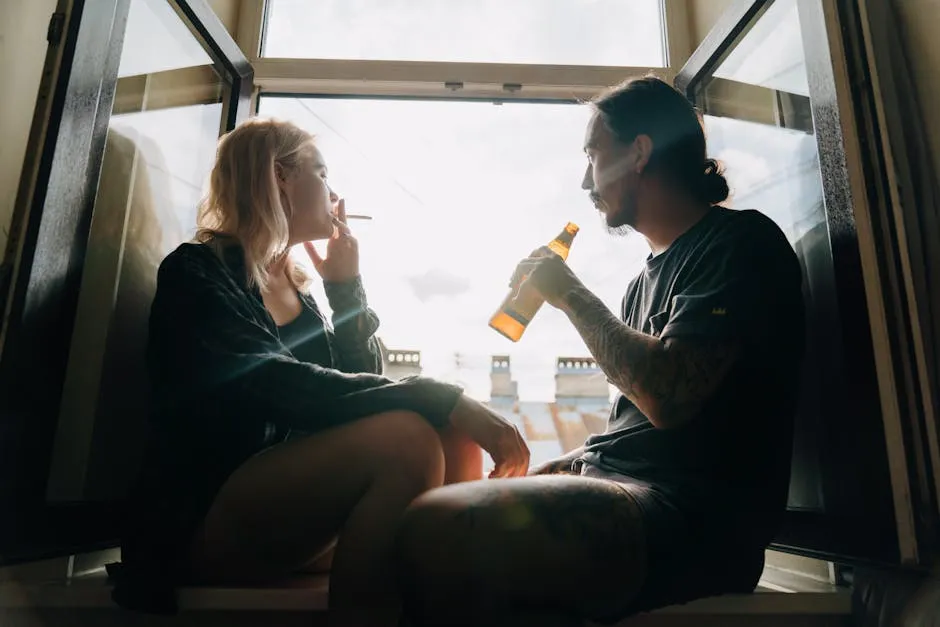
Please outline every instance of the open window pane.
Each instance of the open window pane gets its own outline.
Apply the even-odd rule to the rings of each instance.
[[[216,66],[167,0],[134,0],[130,3],[127,27],[87,245],[47,492],[49,502],[121,499],[136,473],[147,434],[146,415],[148,388],[144,359],[148,311],[156,286],[157,268],[165,256],[195,233],[196,209],[212,166],[223,114],[224,84],[221,67]]]
[[[818,312],[834,309],[832,261],[815,138],[810,133],[731,118],[706,115],[705,120],[710,154],[722,161],[727,170],[733,190],[728,206],[738,209],[757,208],[777,223],[794,247],[803,267],[809,320],[807,354],[804,364],[803,390],[796,433],[797,469],[791,477],[789,506],[794,509],[816,511],[824,508],[820,469],[818,424],[822,422],[823,400],[829,379],[842,368],[840,351],[833,338],[832,326],[820,326]]]
[[[739,209],[758,208],[778,224],[794,247],[803,268],[808,327],[807,353],[795,437],[794,471],[791,477],[789,508],[799,511],[825,511],[828,495],[821,478],[821,442],[827,399],[837,388],[839,375],[844,369],[841,346],[838,341],[835,278],[815,132],[808,93],[804,52],[796,0],[776,0],[702,84],[699,105],[704,111],[709,153],[726,166],[733,192],[728,205]]]
[[[775,0],[739,33],[728,52],[719,45],[698,52],[701,59],[713,54],[718,61],[679,81],[694,87],[691,96],[704,114],[710,154],[726,165],[735,208],[758,208],[774,220],[787,235],[803,267],[807,328],[807,342],[799,407],[795,421],[794,450],[787,518],[776,542],[788,550],[833,557],[835,561],[875,560],[890,563],[905,555],[915,556],[909,500],[901,473],[891,471],[904,465],[904,451],[886,433],[896,428],[889,418],[881,415],[865,292],[866,279],[859,257],[859,241],[855,231],[856,208],[852,206],[851,183],[842,169],[853,142],[844,137],[835,102],[850,98],[827,73],[828,61],[810,54],[829,48],[823,30],[808,24],[825,18],[814,2]]]
[[[269,0],[262,54],[269,57],[335,59],[628,66],[663,67],[665,62],[661,0],[463,0],[456,2],[445,0]]]
[[[128,45],[123,48],[118,73],[119,78],[152,74],[185,68],[211,65],[212,61],[200,42],[194,37],[169,3],[164,0],[139,0],[131,2],[125,34],[125,39],[132,42],[160,42],[160,45]]]
[[[713,77],[809,97],[809,93],[798,11],[796,0],[775,0],[761,19],[753,25],[746,36],[731,51],[714,73]]]
[[[490,402],[519,426],[531,445],[535,464],[581,445],[587,434],[604,429],[611,394],[606,379],[589,360],[589,352],[565,315],[545,305],[519,343],[512,343],[488,327],[488,320],[507,292],[509,278],[517,262],[556,235],[569,219],[583,226],[568,260],[574,271],[615,311],[629,280],[640,268],[649,250],[642,237],[610,237],[580,185],[586,163],[581,147],[590,109],[579,105],[460,102],[262,97],[259,114],[291,120],[314,133],[328,165],[331,184],[347,201],[347,212],[373,215],[372,222],[350,221],[360,243],[362,275],[370,302],[383,321],[379,333],[393,359],[386,369],[390,376],[420,373],[463,384],[470,395]],[[325,306],[320,286],[315,284],[315,297]]]

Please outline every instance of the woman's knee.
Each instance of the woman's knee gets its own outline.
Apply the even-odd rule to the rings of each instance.
[[[483,452],[481,447],[468,436],[452,427],[447,427],[440,430],[438,434],[440,438],[445,458],[445,484],[458,483],[483,479]]]
[[[442,485],[445,466],[443,449],[436,430],[422,417],[418,413],[407,411],[394,411],[376,415],[372,421],[372,431],[369,435],[369,441],[363,449],[375,463],[378,476],[391,480],[409,482],[424,491]]]

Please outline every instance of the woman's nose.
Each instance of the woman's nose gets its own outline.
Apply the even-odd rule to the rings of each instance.
[[[340,198],[338,194],[331,188],[329,188],[329,195],[330,201],[334,204],[338,202]]]

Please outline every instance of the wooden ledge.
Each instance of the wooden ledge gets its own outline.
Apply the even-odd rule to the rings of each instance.
[[[324,612],[327,605],[328,578],[324,576],[312,576],[293,579],[283,584],[263,587],[190,587],[179,590],[180,612],[224,611]],[[758,590],[754,594],[717,596],[669,607],[650,613],[656,615],[739,616],[842,616],[850,614],[851,600],[849,591],[790,593]],[[111,588],[102,573],[68,580],[55,580],[42,583],[21,583],[8,581],[0,584],[0,609],[54,608],[69,609],[98,609],[115,607],[110,596]]]

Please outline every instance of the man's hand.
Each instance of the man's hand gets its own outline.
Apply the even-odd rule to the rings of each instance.
[[[450,416],[450,424],[472,439],[493,458],[495,466],[489,478],[518,477],[525,475],[529,461],[529,450],[515,426],[510,423],[497,413],[481,403],[465,396],[461,396]]]
[[[326,257],[321,257],[311,242],[305,242],[304,247],[316,270],[324,281],[331,283],[341,283],[353,280],[359,276],[359,260],[358,243],[346,223],[345,201],[341,199],[337,204],[334,220],[334,232],[327,244]]]
[[[569,452],[561,457],[553,459],[531,468],[527,472],[528,476],[559,474],[575,474],[571,467],[574,461],[579,458],[584,454],[584,447],[582,446]]]
[[[574,287],[581,283],[561,257],[546,247],[542,247],[533,252],[530,256],[519,263],[511,280],[511,286],[520,290],[526,285],[533,286],[546,302],[556,307],[561,307],[565,295]]]
[[[562,474],[573,474],[571,468],[572,460],[565,458],[558,458],[543,463],[528,470],[527,476],[549,475]]]

